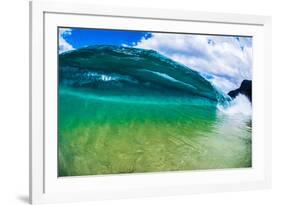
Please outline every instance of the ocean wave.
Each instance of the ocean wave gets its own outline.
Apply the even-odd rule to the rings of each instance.
[[[225,107],[220,104],[217,105],[218,110],[225,114],[230,115],[238,115],[251,116],[252,114],[252,107],[251,103],[248,98],[244,95],[243,94],[239,94],[236,98],[229,102],[229,105]]]
[[[226,96],[221,94],[209,81],[202,77],[199,73],[156,52],[157,51],[136,48],[117,46],[93,46],[79,49],[59,55],[59,68],[60,84],[77,88],[88,88],[94,91],[101,90],[104,92],[108,92],[112,91],[116,94],[135,95],[150,95],[159,94],[167,96],[184,96],[188,98],[204,98],[208,101],[210,100],[219,103],[223,103],[229,100]]]

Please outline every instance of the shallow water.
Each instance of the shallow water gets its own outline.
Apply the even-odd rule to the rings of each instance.
[[[80,90],[59,88],[59,176],[70,176],[93,175],[125,173],[154,172],[165,171],[234,168],[251,167],[251,117],[240,114],[228,114],[217,109],[216,104],[200,102],[194,103],[186,98],[174,97],[169,98],[157,96],[153,98],[143,97],[101,95],[97,92],[86,92]]]
[[[59,55],[59,131],[59,154],[59,176],[72,176],[164,171],[251,167],[251,105],[246,106],[248,101],[238,98],[232,101],[229,96],[217,89],[199,73],[152,50],[118,46],[102,45],[83,48],[68,52]]]

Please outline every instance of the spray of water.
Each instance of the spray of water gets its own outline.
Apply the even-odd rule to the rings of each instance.
[[[229,115],[235,115],[240,114],[247,116],[251,116],[252,114],[252,108],[251,103],[245,95],[239,94],[235,99],[231,101],[229,106],[225,107],[218,105],[218,109],[222,112]]]

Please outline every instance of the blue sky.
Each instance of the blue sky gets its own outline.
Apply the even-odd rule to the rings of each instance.
[[[226,92],[238,88],[243,79],[252,79],[252,37],[225,36],[207,35],[182,34],[160,33],[155,33],[135,31],[107,30],[91,29],[69,28],[59,28],[59,53],[92,45],[114,45],[127,46],[155,50],[162,54],[199,72],[215,86]]]
[[[127,44],[125,45],[133,46],[134,43],[139,42],[142,38],[147,37],[148,37],[150,33],[148,32],[133,31],[111,30],[86,29],[78,29],[80,28],[70,30],[66,28],[60,28],[60,33],[64,33],[64,39],[74,48],[79,48],[92,45],[122,45]],[[66,31],[71,31],[69,32],[64,32]]]

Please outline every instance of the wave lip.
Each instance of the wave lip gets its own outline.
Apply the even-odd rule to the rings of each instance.
[[[60,85],[68,86],[78,88],[86,88],[94,90],[114,91],[117,94],[125,93],[127,95],[145,95],[154,94],[173,96],[173,95],[184,96],[191,98],[201,98],[218,103],[222,103],[229,99],[210,84],[211,83],[201,76],[198,72],[193,70],[186,66],[172,60],[160,54],[156,51],[129,47],[102,45],[98,45],[79,49],[64,53],[59,55],[59,71]]]

